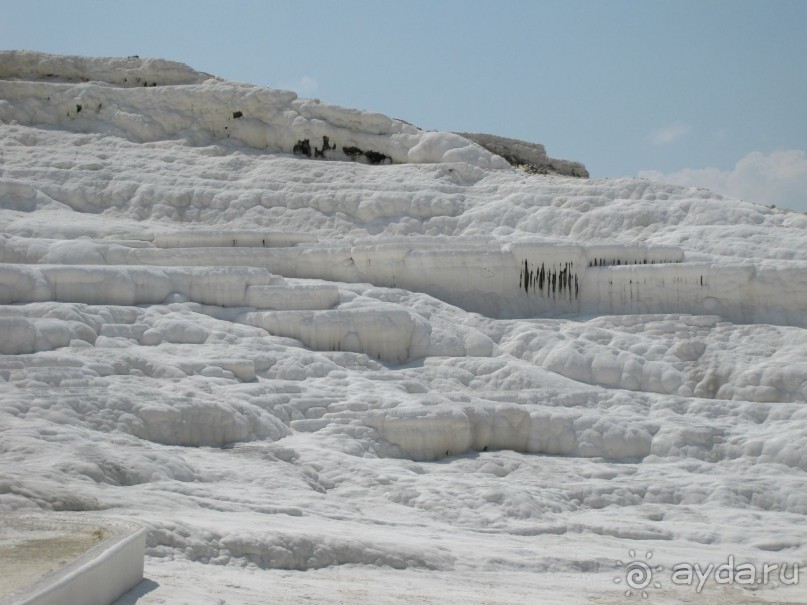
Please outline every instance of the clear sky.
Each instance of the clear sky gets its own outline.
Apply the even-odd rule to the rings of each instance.
[[[140,0],[133,2],[74,0],[0,0],[0,48],[101,56],[141,55],[173,59],[224,78],[296,90],[299,94],[346,106],[381,112],[427,129],[479,131],[544,143],[550,155],[584,162],[594,177],[645,176],[705,186],[754,201],[807,210],[807,0],[373,0],[228,0]]]

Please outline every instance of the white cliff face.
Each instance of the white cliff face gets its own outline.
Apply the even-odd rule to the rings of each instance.
[[[459,135],[425,131],[378,114],[334,107],[285,92],[219,80],[179,64],[151,59],[95,59],[3,52],[0,63],[0,510],[96,510],[136,518],[148,527],[146,576],[159,585],[137,603],[218,598],[260,604],[271,587],[283,586],[281,602],[359,600],[406,602],[418,595],[448,602],[623,599],[625,590],[616,561],[648,550],[667,571],[676,563],[804,561],[807,454],[807,216],[725,198],[707,191],[631,179],[597,180],[526,174]],[[708,582],[704,602],[743,602],[746,587]],[[677,602],[694,594],[691,586],[675,586],[665,570],[653,602]],[[801,599],[798,586],[779,581],[766,592],[775,602]]]

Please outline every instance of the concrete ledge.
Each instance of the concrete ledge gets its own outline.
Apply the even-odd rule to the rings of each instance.
[[[5,514],[0,521],[0,545],[4,570],[13,577],[5,579],[5,590],[0,590],[0,605],[107,605],[135,586],[143,577],[146,530],[137,523],[127,520],[91,516],[54,514]]]

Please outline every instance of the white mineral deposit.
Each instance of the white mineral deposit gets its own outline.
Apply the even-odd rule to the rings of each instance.
[[[704,603],[804,602],[806,581],[792,582],[794,567],[807,559],[807,215],[723,197],[710,191],[635,179],[594,179],[526,172],[458,133],[426,132],[397,119],[296,97],[296,93],[227,81],[166,60],[89,58],[6,51],[0,62],[0,514],[57,511],[130,519],[147,529],[145,579],[117,603],[622,603],[627,596],[625,566],[635,559],[650,564],[652,603],[674,603],[699,596],[671,576],[675,564],[784,564],[765,582],[707,582],[700,593]]]

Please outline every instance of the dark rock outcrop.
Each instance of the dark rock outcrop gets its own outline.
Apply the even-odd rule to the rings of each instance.
[[[552,158],[548,157],[544,145],[499,136],[480,133],[456,133],[476,143],[485,149],[502,157],[510,164],[531,173],[540,174],[556,174],[575,177],[588,178],[589,174],[583,163]]]

